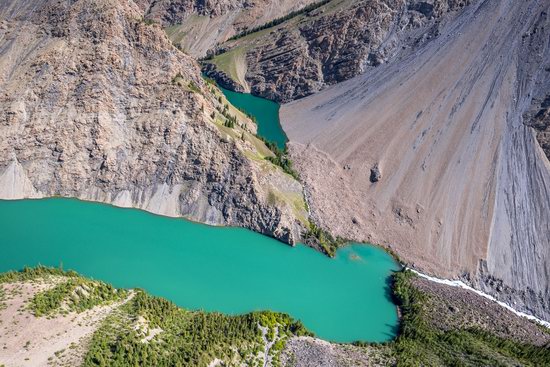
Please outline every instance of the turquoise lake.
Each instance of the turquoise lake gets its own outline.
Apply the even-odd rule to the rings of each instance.
[[[302,245],[291,247],[272,239],[244,229],[208,226],[184,220],[157,216],[140,210],[119,208],[71,199],[54,198],[39,200],[0,201],[0,272],[41,264],[75,270],[84,275],[109,282],[118,287],[143,288],[152,294],[164,297],[185,308],[236,314],[268,309],[287,313],[300,320],[319,337],[336,342],[367,341],[384,341],[394,337],[398,323],[396,308],[390,299],[389,276],[400,267],[385,251],[373,246],[355,244],[339,250],[334,260]]]
[[[258,125],[258,135],[269,141],[273,142],[282,150],[283,150],[288,139],[280,124],[279,115],[279,110],[280,106],[275,102],[248,94],[231,91],[220,87],[220,88],[230,103],[236,107],[244,110],[255,117]]]

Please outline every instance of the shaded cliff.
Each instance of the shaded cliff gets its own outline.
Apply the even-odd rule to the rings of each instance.
[[[467,7],[451,22],[440,28],[439,35],[413,50],[402,49],[390,62],[314,95],[282,106],[282,122],[291,142],[291,149],[305,185],[313,217],[336,235],[389,245],[412,266],[440,276],[464,278],[477,287],[522,310],[548,320],[550,316],[550,165],[544,152],[547,136],[547,104],[550,51],[549,3],[545,1],[480,1]]]
[[[273,155],[255,135],[256,125],[227,102],[216,88],[203,82],[196,61],[174,48],[160,26],[143,21],[143,10],[133,2],[100,0],[63,2],[49,1],[14,1],[2,2],[0,9],[0,198],[13,199],[27,197],[66,196],[140,208],[163,215],[181,216],[211,224],[243,226],[291,243],[298,238],[307,217],[300,183],[263,158]],[[236,117],[235,127],[228,123],[228,117]]]

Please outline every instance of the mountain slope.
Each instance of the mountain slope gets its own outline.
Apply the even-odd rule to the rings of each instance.
[[[211,224],[244,226],[291,243],[298,239],[307,217],[300,183],[263,158],[273,155],[255,135],[256,124],[227,103],[216,88],[204,82],[196,62],[173,46],[159,26],[144,21],[142,11],[134,2],[101,0],[64,2],[14,0],[0,3],[0,199],[14,199],[26,197],[66,196],[141,208],[158,214],[186,217]],[[237,118],[235,128],[225,126],[229,115]]]
[[[185,0],[161,0],[149,1],[144,5],[147,18],[158,22],[163,26],[167,28],[167,32],[173,42],[191,55],[197,57],[205,56],[207,51],[241,31],[261,25],[315,1],[315,0],[221,0],[215,1]]]
[[[470,0],[438,0],[434,1],[404,0],[382,0],[370,1],[333,0],[315,3],[320,6],[291,18],[280,24],[225,43],[220,48],[224,52],[206,61],[237,82],[237,86],[227,85],[233,89],[240,87],[262,97],[282,102],[286,102],[312,94],[326,87],[351,78],[391,60],[394,55],[404,49],[416,48],[437,36],[444,25],[459,14],[461,10],[469,4]]]
[[[476,286],[521,309],[550,320],[550,164],[523,115],[538,109],[548,91],[550,23],[548,17],[550,4],[546,1],[480,1],[466,8],[457,19],[442,29],[440,35],[417,50],[402,53],[389,63],[309,97],[282,107],[282,123],[292,143],[292,152],[306,186],[313,215],[324,226],[340,236],[390,245],[414,267],[445,277],[464,277]]]

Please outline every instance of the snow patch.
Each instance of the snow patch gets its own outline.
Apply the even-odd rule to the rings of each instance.
[[[507,304],[494,298],[494,297],[490,295],[473,288],[469,286],[463,282],[458,280],[452,280],[442,279],[426,275],[421,273],[416,270],[407,267],[406,269],[410,270],[416,274],[421,277],[437,283],[455,287],[459,287],[473,292],[479,295],[496,303],[512,312],[517,315],[528,319],[536,322],[550,329],[550,322],[540,319],[532,315],[527,314],[520,311],[515,310],[514,308]]]

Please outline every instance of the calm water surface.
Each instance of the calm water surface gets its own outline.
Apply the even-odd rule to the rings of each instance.
[[[255,117],[258,125],[258,135],[270,141],[275,142],[280,149],[283,150],[288,139],[280,124],[279,115],[279,104],[269,100],[254,96],[250,94],[234,92],[220,87],[222,91],[231,104],[246,111]]]
[[[287,313],[300,320],[319,337],[337,342],[366,341],[383,341],[393,338],[398,321],[395,308],[388,296],[388,276],[399,267],[388,254],[376,247],[364,245],[353,245],[339,250],[335,259],[330,259],[311,249],[301,245],[293,248],[266,237],[244,229],[208,226],[183,220],[156,216],[140,210],[116,208],[111,206],[68,199],[55,198],[38,200],[0,201],[0,272],[39,264],[54,266],[62,264],[65,269],[73,269],[87,276],[106,281],[118,287],[140,287],[155,295],[164,297],[183,307],[235,314],[268,309]]]

